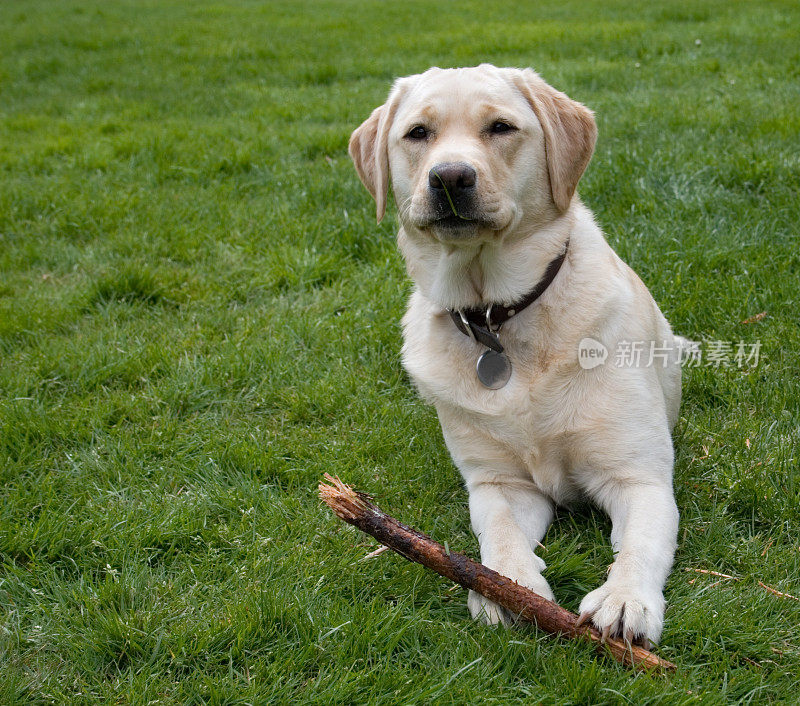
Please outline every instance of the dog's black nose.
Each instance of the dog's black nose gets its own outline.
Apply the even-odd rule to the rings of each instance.
[[[429,172],[429,187],[436,192],[446,192],[452,196],[471,190],[475,187],[477,174],[474,168],[462,162],[454,163],[441,163],[434,166]]]

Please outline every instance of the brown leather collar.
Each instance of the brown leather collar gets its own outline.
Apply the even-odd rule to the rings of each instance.
[[[549,263],[543,276],[536,286],[521,299],[509,305],[493,303],[484,306],[466,309],[451,309],[447,310],[459,331],[498,352],[502,352],[504,347],[500,344],[496,333],[501,325],[536,301],[546,290],[554,280],[561,268],[566,257],[569,243],[568,239],[561,254]]]

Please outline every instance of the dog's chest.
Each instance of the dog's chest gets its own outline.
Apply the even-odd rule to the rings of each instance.
[[[537,404],[536,390],[527,394],[510,395],[509,404],[499,415],[461,411],[465,418],[469,419],[473,428],[480,429],[492,443],[486,450],[487,465],[491,468],[498,447],[504,450],[512,463],[512,468],[519,468],[532,478],[540,490],[561,504],[570,504],[580,493],[569,471],[567,455],[564,449],[564,435],[555,429],[562,425],[558,420],[559,412],[550,411],[547,404]],[[481,445],[479,441],[472,449],[474,455],[480,457]]]
[[[422,324],[411,328],[406,317],[403,363],[423,398],[436,406],[442,417],[443,409],[454,423],[471,430],[470,453],[479,457],[484,448],[488,459],[500,448],[517,468],[524,467],[541,490],[560,502],[569,502],[577,493],[569,475],[563,450],[563,432],[568,426],[569,411],[553,392],[559,385],[556,372],[538,361],[511,348],[508,352],[513,368],[511,377],[505,386],[497,390],[489,390],[479,382],[475,366],[482,351],[481,347],[441,326]],[[451,448],[455,459],[458,451]]]

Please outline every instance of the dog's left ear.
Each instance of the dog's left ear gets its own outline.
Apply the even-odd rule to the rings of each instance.
[[[546,158],[553,200],[557,208],[563,212],[568,208],[578,183],[591,158],[597,138],[597,129],[592,111],[549,85],[531,69],[514,72],[514,82],[532,107],[543,129],[545,141]]]
[[[386,103],[373,111],[368,119],[361,124],[351,135],[348,150],[360,179],[376,201],[376,214],[379,224],[385,214],[389,180],[388,134],[401,99],[408,89],[408,85],[405,79],[400,79],[395,83]]]

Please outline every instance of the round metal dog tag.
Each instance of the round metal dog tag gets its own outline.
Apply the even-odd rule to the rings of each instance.
[[[511,364],[507,356],[503,353],[499,353],[493,350],[487,350],[478,359],[476,367],[477,375],[481,383],[486,387],[494,390],[499,389],[506,385],[511,376],[512,368]]]

